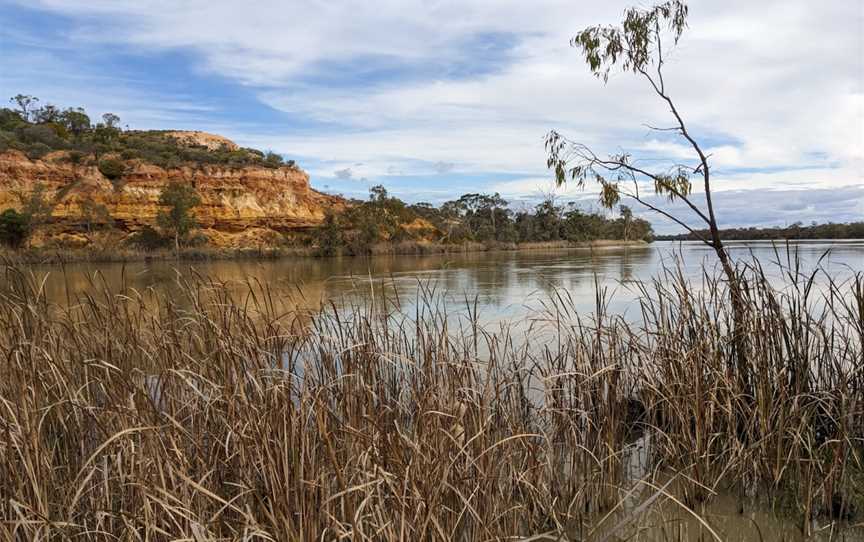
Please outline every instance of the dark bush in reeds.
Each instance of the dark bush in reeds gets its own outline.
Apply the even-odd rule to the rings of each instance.
[[[470,303],[467,319],[451,316],[435,285],[418,283],[416,310],[402,315],[397,300],[378,294],[362,306],[330,306],[309,315],[258,284],[241,293],[197,276],[184,282],[183,296],[169,299],[153,291],[109,291],[95,279],[91,292],[79,299],[47,300],[40,282],[21,267],[6,267],[0,302],[0,540],[489,540],[532,535],[534,540],[639,539],[641,519],[669,504],[698,519],[707,539],[718,535],[697,510],[722,494],[764,497],[807,530],[812,518],[843,519],[862,512],[864,433],[864,278],[841,284],[789,270],[781,289],[756,266],[745,270],[748,318],[736,328],[746,335],[746,374],[731,360],[730,311],[723,283],[707,276],[701,284],[690,283],[674,270],[644,286],[638,319],[607,314],[605,295],[598,287],[596,312],[576,315],[565,291],[552,296],[525,337],[502,327],[484,331]]]

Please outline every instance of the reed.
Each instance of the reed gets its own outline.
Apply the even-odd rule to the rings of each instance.
[[[16,264],[5,267],[0,311],[0,540],[490,540],[529,537],[534,540],[639,540],[648,524],[667,521],[670,507],[695,520],[704,539],[721,536],[700,510],[720,495],[765,496],[809,534],[812,519],[847,520],[864,511],[864,277],[841,283],[804,274],[790,262],[783,289],[755,262],[743,268],[748,314],[736,328],[746,335],[746,375],[731,362],[730,309],[724,284],[707,273],[700,284],[689,283],[675,267],[642,288],[638,319],[608,314],[605,290],[598,288],[593,314],[576,314],[566,291],[553,293],[525,336],[505,325],[485,330],[470,299],[457,318],[434,283],[418,283],[416,309],[404,314],[399,299],[379,289],[363,304],[328,303],[313,313],[303,312],[264,285],[251,283],[242,291],[194,274],[183,280],[182,295],[168,298],[156,291],[110,290],[95,276],[89,292],[77,299],[49,300],[38,278]],[[674,527],[660,538],[675,540]]]

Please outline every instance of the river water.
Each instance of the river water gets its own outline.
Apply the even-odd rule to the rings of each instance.
[[[193,273],[224,282],[237,294],[265,285],[282,298],[302,308],[314,309],[324,302],[361,303],[383,294],[407,314],[412,314],[424,291],[446,301],[448,309],[458,314],[470,304],[484,323],[518,322],[535,317],[551,297],[564,292],[575,314],[595,311],[597,287],[605,290],[610,313],[628,314],[640,293],[637,284],[660,276],[664,268],[679,268],[698,287],[702,282],[703,269],[720,274],[713,251],[699,242],[657,242],[642,247],[488,252],[423,256],[378,256],[374,258],[285,258],[280,260],[184,262],[160,261],[125,263],[78,263],[64,266],[35,266],[31,268],[41,282],[43,278],[49,299],[62,303],[92,289],[93,283],[106,284],[115,292],[124,285],[142,291],[149,289],[172,296],[181,289],[179,280]],[[764,242],[736,242],[728,244],[733,257],[746,263],[757,259],[777,282],[788,280],[777,266],[778,262],[786,266],[797,257],[801,272],[810,273],[818,267],[817,284],[824,284],[828,275],[836,281],[847,281],[854,273],[864,271],[864,240],[795,242],[791,244]]]

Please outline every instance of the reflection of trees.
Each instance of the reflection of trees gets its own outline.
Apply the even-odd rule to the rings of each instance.
[[[438,304],[446,293],[446,310],[461,314],[465,312],[465,296],[472,302],[476,294],[479,315],[485,323],[498,319],[518,321],[532,313],[524,307],[536,308],[540,302],[551,300],[560,292],[572,310],[584,314],[595,310],[595,273],[612,298],[611,312],[622,313],[638,293],[633,281],[645,281],[658,276],[663,265],[674,267],[678,261],[686,275],[699,285],[703,262],[710,269],[714,262],[700,246],[659,243],[653,246],[618,249],[510,252],[364,258],[288,259],[269,261],[157,262],[86,264],[30,267],[38,284],[43,284],[48,303],[64,306],[68,300],[76,304],[85,293],[101,299],[101,291],[141,293],[144,303],[155,304],[157,295],[169,299],[177,309],[189,309],[194,301],[180,282],[191,275],[214,280],[214,287],[224,284],[238,304],[266,298],[302,326],[308,325],[311,315],[331,300],[338,306],[365,305],[374,290],[376,311],[400,312],[413,318],[416,307],[426,302],[417,292],[427,291]],[[862,244],[836,247],[830,258],[823,261],[838,276],[845,277],[859,265]],[[799,253],[803,269],[813,269],[826,246],[804,245]],[[748,244],[746,248],[764,263],[777,258],[771,245]],[[205,290],[195,294],[208,295]]]
[[[593,298],[595,285],[594,280],[595,274],[603,280],[630,280],[634,270],[650,262],[652,255],[651,246],[619,249],[579,250],[575,251],[543,253],[524,258],[520,256],[519,263],[523,264],[524,271],[514,273],[522,291],[540,291],[547,295],[554,295],[556,291],[564,289],[569,291],[575,296],[587,295]]]
[[[494,252],[416,256],[389,256],[370,258],[306,258],[265,261],[220,261],[187,263],[167,262],[151,262],[88,264],[35,268],[39,280],[48,272],[45,288],[49,301],[63,305],[68,299],[74,302],[82,295],[104,289],[117,293],[129,288],[142,293],[151,290],[167,297],[179,308],[189,308],[194,301],[185,291],[182,282],[193,275],[213,282],[214,286],[224,285],[241,304],[245,298],[257,299],[266,293],[269,300],[282,306],[286,312],[312,313],[331,299],[339,303],[365,303],[374,291],[377,303],[411,313],[417,302],[418,280],[430,291],[449,296],[448,306],[463,307],[466,294],[472,300],[476,294],[481,307],[523,306],[533,296],[552,295],[559,289],[569,290],[575,299],[593,300],[595,273],[607,279],[631,280],[635,268],[640,270],[651,257],[652,248],[623,250]]]
[[[622,282],[633,280],[634,271],[645,267],[652,259],[653,252],[650,247],[624,247],[621,252],[621,256],[619,260],[619,275],[618,279]]]

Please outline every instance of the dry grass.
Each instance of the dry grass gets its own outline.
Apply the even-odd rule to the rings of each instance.
[[[366,305],[299,315],[260,285],[238,296],[218,283],[195,277],[185,284],[183,298],[165,299],[155,292],[108,291],[96,281],[88,295],[76,300],[47,300],[39,283],[22,268],[6,267],[0,313],[0,540],[491,540],[534,535],[533,540],[615,539],[639,525],[652,509],[672,504],[705,524],[706,541],[713,529],[696,511],[721,492],[766,495],[808,530],[811,518],[848,516],[861,511],[864,416],[864,278],[816,289],[812,278],[789,269],[790,286],[780,291],[754,266],[746,271],[750,315],[740,328],[746,335],[747,374],[733,371],[728,305],[723,284],[710,278],[696,288],[673,270],[645,288],[638,324],[607,314],[602,290],[593,316],[574,314],[565,291],[552,298],[525,342],[503,326],[493,333],[479,327],[471,304],[468,321],[449,318],[441,297],[431,285],[419,284],[416,313],[401,315],[397,301],[378,296]],[[645,462],[635,475],[628,467],[638,441]]]

